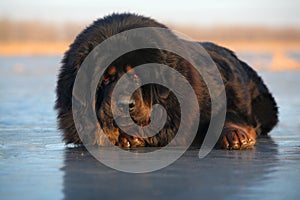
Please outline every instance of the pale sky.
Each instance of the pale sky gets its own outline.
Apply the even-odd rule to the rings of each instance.
[[[90,22],[113,12],[132,12],[152,17],[164,23],[168,23],[191,24],[212,26],[217,25],[251,25],[274,26],[294,26],[300,28],[300,0],[204,0],[112,0],[73,0],[71,1],[63,0],[0,0],[0,18],[9,18],[21,20],[44,20],[58,22],[64,22],[68,21],[77,22]]]

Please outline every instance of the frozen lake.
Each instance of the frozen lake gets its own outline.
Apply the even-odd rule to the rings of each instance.
[[[247,151],[233,151],[213,150],[206,158],[199,160],[198,155],[198,149],[192,149],[188,151],[178,160],[168,167],[152,173],[140,174],[127,174],[108,168],[96,160],[84,149],[67,147],[61,142],[60,132],[56,128],[56,114],[53,108],[55,97],[54,90],[60,57],[51,56],[33,57],[0,57],[0,199],[120,199],[198,199],[202,198],[207,199],[299,199],[300,195],[300,90],[300,71],[295,72],[266,72],[260,73],[274,95],[280,107],[280,123],[271,133],[269,137],[259,139],[255,149]]]

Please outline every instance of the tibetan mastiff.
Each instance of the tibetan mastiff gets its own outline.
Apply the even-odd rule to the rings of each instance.
[[[148,63],[160,63],[168,66],[180,72],[189,82],[192,86],[197,98],[201,117],[197,134],[192,145],[201,145],[209,125],[212,116],[211,107],[211,100],[207,86],[200,75],[195,70],[191,64],[177,54],[164,50],[148,48],[132,51],[121,56],[111,63],[99,81],[95,97],[95,108],[98,121],[104,133],[111,143],[122,148],[149,147],[161,147],[167,145],[175,136],[180,124],[180,105],[174,93],[163,85],[153,84],[142,85],[133,93],[129,102],[118,101],[114,103],[111,98],[113,89],[117,82],[124,73],[130,73],[132,78],[138,82],[144,78],[134,72],[134,67]],[[232,51],[209,42],[200,43],[215,63],[221,75],[225,88],[227,101],[226,106],[226,118],[222,132],[215,147],[225,149],[250,149],[255,145],[257,136],[266,135],[278,123],[278,110],[275,100],[262,80],[255,71],[244,62],[238,59]],[[72,90],[78,70],[86,57],[96,46],[108,38],[114,35],[130,29],[145,27],[152,27],[167,28],[166,26],[150,18],[132,14],[126,13],[124,14],[112,14],[96,21],[77,36],[74,42],[63,58],[56,89],[57,98],[55,107],[58,112],[58,127],[62,130],[64,143],[83,144],[74,125],[72,110]],[[121,113],[124,107],[128,108],[132,122],[140,126],[149,125],[152,105],[157,104],[163,105],[167,112],[166,122],[163,127],[157,134],[150,137],[137,137],[128,134],[118,127],[113,118],[111,107],[113,103]],[[95,135],[93,144],[102,146],[102,141]],[[194,123],[193,117],[196,115],[191,110],[189,119],[189,123]],[[169,39],[161,38],[162,42]],[[128,123],[129,131],[132,124]],[[161,77],[167,75],[158,73]]]

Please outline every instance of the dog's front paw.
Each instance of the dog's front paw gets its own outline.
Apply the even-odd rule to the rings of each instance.
[[[218,142],[219,147],[223,149],[232,150],[252,149],[254,146],[256,142],[256,136],[255,131],[254,129],[250,127],[234,126],[225,126],[223,130],[222,134]]]

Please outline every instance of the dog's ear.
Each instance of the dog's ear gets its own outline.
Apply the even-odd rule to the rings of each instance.
[[[165,100],[169,97],[170,93],[171,93],[169,89],[160,85],[154,84],[149,84],[142,87],[143,98],[148,105],[149,103],[149,106],[153,104],[158,103]]]

